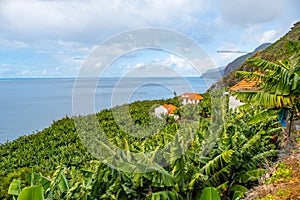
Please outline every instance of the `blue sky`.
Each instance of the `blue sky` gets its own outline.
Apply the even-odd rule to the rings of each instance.
[[[105,40],[121,32],[147,27],[156,27],[173,30],[184,34],[197,42],[205,51],[216,67],[223,66],[242,54],[217,54],[217,50],[232,50],[251,51],[264,42],[274,42],[290,30],[294,23],[300,19],[300,14],[297,10],[300,6],[300,1],[296,0],[167,0],[143,0],[139,1],[131,0],[85,0],[0,0],[0,78],[21,77],[76,77],[84,62],[95,48]],[[132,70],[137,70],[147,65],[166,65],[185,77],[195,75],[193,68],[185,59],[177,55],[159,50],[141,50],[137,52],[131,52],[115,60],[107,69],[105,76],[122,76]],[[213,67],[199,58],[204,71]]]

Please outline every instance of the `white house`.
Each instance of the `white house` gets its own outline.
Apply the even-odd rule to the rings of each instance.
[[[204,99],[200,94],[196,93],[185,93],[180,96],[183,101],[182,102],[183,105],[190,104],[196,104],[203,100]]]
[[[240,81],[240,82],[233,86],[229,89],[229,109],[235,109],[239,106],[243,105],[244,103],[238,99],[234,96],[231,95],[232,92],[237,92],[242,91],[240,92],[249,91],[255,91],[259,89],[256,86],[258,82],[259,81],[250,81],[243,79],[245,80]]]
[[[154,113],[157,117],[161,118],[164,115],[168,115],[173,116],[174,112],[177,108],[176,106],[169,104],[164,104],[159,106],[155,108],[154,109]]]
[[[155,116],[156,116],[160,118],[162,118],[163,115],[167,115],[168,114],[168,110],[163,106],[161,105],[159,106],[155,108],[154,107],[154,112]]]

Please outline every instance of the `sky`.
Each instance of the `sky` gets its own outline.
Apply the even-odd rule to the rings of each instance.
[[[118,56],[112,60],[109,65],[105,65],[105,71],[100,75],[105,76],[123,76],[132,72],[145,70],[137,75],[153,76],[153,70],[164,76],[171,70],[183,76],[196,76],[195,67],[201,68],[201,73],[209,69],[225,66],[234,59],[243,54],[229,53],[216,53],[220,50],[244,51],[248,52],[252,51],[261,44],[267,42],[274,42],[288,32],[295,22],[300,21],[300,0],[163,0],[47,0],[0,0],[0,78],[47,77],[77,77],[95,50],[102,47],[101,56],[108,56],[110,52],[119,52]],[[163,50],[159,49],[141,49],[124,53],[124,41],[118,41],[118,37],[125,32],[133,32],[138,29],[145,29],[153,27],[174,32],[174,34],[182,35],[197,43],[205,55],[194,56],[195,63],[185,56],[188,54],[173,53],[172,49]],[[115,43],[104,48],[102,43],[115,37]],[[186,52],[195,52],[185,44],[180,47]],[[147,41],[151,36],[147,34],[142,34],[143,40]],[[94,71],[98,68],[99,62],[94,65]]]

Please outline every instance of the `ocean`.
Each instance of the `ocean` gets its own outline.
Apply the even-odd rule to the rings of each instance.
[[[66,116],[72,116],[74,112],[72,111],[73,93],[79,90],[81,91],[94,89],[95,112],[121,104],[133,102],[139,100],[144,100],[165,99],[174,97],[174,93],[178,95],[185,92],[193,92],[204,93],[216,80],[213,79],[205,80],[199,77],[189,77],[185,78],[179,77],[129,77],[125,78],[109,77],[105,77],[96,82],[91,79],[80,80],[80,84],[76,84],[74,89],[75,78],[14,78],[0,79],[0,143],[4,143],[8,141],[12,141],[20,136],[31,134],[41,130],[49,126],[52,122]],[[75,113],[78,114],[87,114],[85,113]]]

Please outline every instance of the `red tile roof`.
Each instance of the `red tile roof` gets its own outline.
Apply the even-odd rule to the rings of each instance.
[[[177,108],[176,106],[169,104],[163,104],[162,106],[166,108],[168,110],[168,114],[173,114],[174,112]]]
[[[258,82],[259,81],[249,81],[244,79],[244,80],[241,81],[235,85],[230,88],[229,91],[238,91],[253,90],[258,90],[258,88],[256,86]]]
[[[181,98],[187,99],[198,100],[203,100],[204,99],[200,94],[196,93],[185,93],[181,95]]]
[[[251,91],[260,89],[257,87],[257,83],[261,83],[261,79],[258,78],[254,80],[248,80],[244,79],[235,85],[230,88],[229,91],[242,91],[249,90]],[[263,74],[263,73],[259,71],[255,71],[256,74]]]

